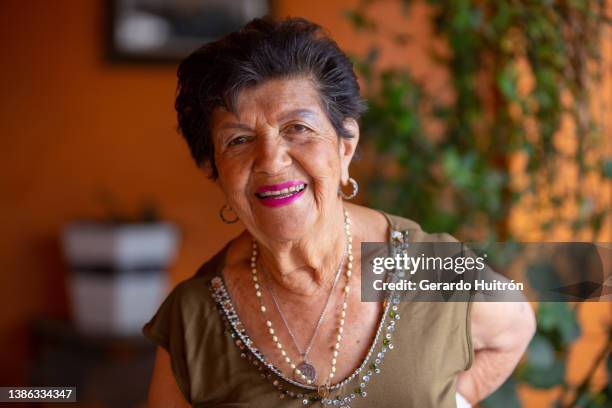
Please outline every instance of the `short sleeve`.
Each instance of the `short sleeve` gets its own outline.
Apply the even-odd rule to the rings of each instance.
[[[185,339],[184,316],[181,299],[181,285],[179,285],[168,295],[152,319],[144,326],[142,331],[145,337],[166,350],[170,356],[173,373],[177,383],[183,395],[187,401],[191,403],[189,373],[186,358]]]

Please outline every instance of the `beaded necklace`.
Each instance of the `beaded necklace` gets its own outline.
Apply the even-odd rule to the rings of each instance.
[[[384,311],[374,339],[364,361],[351,375],[342,381],[329,387],[330,396],[321,397],[316,386],[304,384],[286,376],[265,358],[248,335],[233,306],[231,298],[225,287],[221,277],[217,276],[211,280],[210,288],[219,310],[227,325],[231,336],[240,352],[240,357],[249,360],[259,372],[262,378],[268,379],[279,392],[279,398],[284,399],[288,397],[300,399],[303,405],[311,405],[319,402],[324,405],[349,408],[351,402],[358,397],[366,398],[367,394],[367,386],[374,377],[381,372],[381,367],[387,353],[394,348],[392,337],[400,317],[398,306],[400,299],[399,295],[395,294],[391,297],[391,301],[384,301]],[[359,385],[348,395],[340,395],[335,392],[354,380],[363,373],[367,366],[368,370],[360,379]],[[377,354],[374,350],[384,330],[382,345]],[[294,386],[298,391],[286,385]],[[368,364],[374,356],[374,361]]]
[[[387,353],[395,347],[392,341],[394,332],[400,319],[398,307],[400,297],[399,293],[394,293],[383,303],[384,310],[374,338],[366,357],[360,366],[348,377],[342,381],[328,387],[329,393],[337,395],[321,397],[316,386],[302,383],[286,376],[265,358],[248,335],[233,306],[231,298],[225,287],[223,280],[220,276],[215,276],[211,281],[209,286],[220,313],[224,320],[231,336],[240,352],[241,357],[251,362],[260,373],[261,377],[269,380],[274,387],[278,390],[280,399],[291,398],[298,398],[305,405],[312,405],[318,402],[325,406],[336,406],[350,408],[351,402],[358,397],[364,398],[368,395],[366,388],[372,379],[381,372],[381,366]],[[409,245],[407,231],[392,230],[390,234],[391,242],[391,256],[395,256],[398,251],[404,251]],[[339,395],[336,391],[361,375],[360,382],[349,395]],[[397,273],[390,272],[386,277],[386,281],[396,281],[400,278]],[[380,337],[384,331],[382,345],[376,354],[375,349]],[[374,361],[368,364],[374,356]]]

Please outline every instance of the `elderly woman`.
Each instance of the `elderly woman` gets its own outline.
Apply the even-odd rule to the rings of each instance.
[[[318,26],[301,18],[277,22],[255,19],[240,30],[196,51],[180,64],[176,105],[180,129],[198,166],[206,170],[227,199],[219,215],[225,223],[240,221],[246,229],[199,269],[194,276],[175,287],[143,332],[159,346],[150,388],[149,407],[295,407],[303,405],[361,407],[454,407],[458,400],[475,403],[491,393],[511,373],[534,332],[533,312],[525,303],[419,302],[361,302],[361,242],[388,242],[395,232],[403,231],[410,242],[445,240],[448,235],[424,233],[415,222],[346,202],[357,194],[358,185],[348,171],[359,140],[358,119],[364,108],[350,60]]]

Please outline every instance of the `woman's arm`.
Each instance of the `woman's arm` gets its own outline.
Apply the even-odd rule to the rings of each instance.
[[[174,377],[172,370],[170,357],[168,353],[165,349],[158,347],[157,349],[155,366],[153,372],[148,395],[148,408],[189,408],[191,405],[185,399],[182,394]]]
[[[472,304],[471,317],[471,324],[472,342],[475,354],[474,360],[470,369],[461,373],[458,377],[457,389],[470,403],[475,404],[485,398],[504,382],[512,372],[523,354],[535,332],[536,326],[533,310],[528,302],[508,302],[504,303],[482,302],[476,302]]]

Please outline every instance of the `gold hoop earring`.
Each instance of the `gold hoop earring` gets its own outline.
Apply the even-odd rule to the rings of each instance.
[[[348,181],[352,186],[352,191],[349,195],[345,194],[342,190],[340,186],[339,188],[339,192],[343,199],[348,200],[350,200],[354,198],[357,194],[359,190],[359,188],[358,184],[356,180],[350,177],[349,177]]]
[[[227,224],[231,224],[236,223],[239,219],[239,218],[232,208],[226,204],[224,204],[221,208],[219,214],[219,216],[223,222]],[[224,214],[224,213],[227,209],[228,210],[235,213],[235,218],[233,219],[227,219]]]

